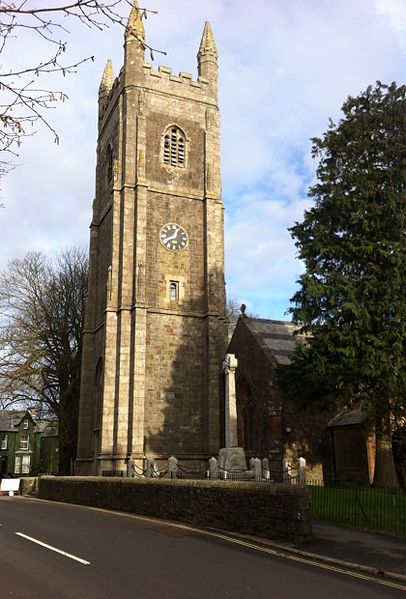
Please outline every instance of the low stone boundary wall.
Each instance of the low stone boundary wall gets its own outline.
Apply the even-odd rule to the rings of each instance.
[[[92,477],[60,477],[44,476],[39,479],[39,498],[78,504],[185,522],[196,525],[219,528],[247,534],[288,541],[298,544],[311,539],[311,526],[309,500],[307,489],[295,485],[246,482],[183,480],[132,479]]]

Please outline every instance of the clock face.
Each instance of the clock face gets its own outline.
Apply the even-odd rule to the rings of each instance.
[[[182,250],[186,248],[188,244],[188,237],[186,231],[179,225],[175,223],[168,223],[161,228],[159,237],[162,244],[167,250],[177,252]]]

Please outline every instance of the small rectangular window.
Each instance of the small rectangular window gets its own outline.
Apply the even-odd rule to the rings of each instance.
[[[28,450],[29,448],[29,436],[27,435],[23,435],[22,437],[21,435],[20,445],[20,449],[23,450]]]
[[[16,474],[20,474],[21,472],[21,456],[15,456],[15,462],[14,473]]]
[[[7,450],[8,446],[8,436],[9,435],[5,434],[2,439],[1,444],[1,450]]]
[[[25,419],[23,422],[23,427],[24,429],[28,429],[29,428],[29,424],[28,419]]]

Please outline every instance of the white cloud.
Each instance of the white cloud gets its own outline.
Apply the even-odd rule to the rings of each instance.
[[[276,0],[171,0],[148,0],[147,5],[159,10],[159,14],[148,18],[146,25],[148,40],[153,46],[168,51],[168,56],[156,56],[156,63],[171,66],[174,72],[189,71],[196,77],[196,56],[205,19],[211,21],[219,50],[222,123],[222,156],[224,199],[226,207],[226,276],[229,294],[246,303],[251,311],[282,319],[302,266],[295,259],[296,250],[287,230],[309,205],[306,192],[314,177],[315,165],[310,156],[310,137],[320,135],[327,129],[329,117],[339,118],[339,110],[347,95],[355,95],[377,80],[402,83],[406,53],[405,31],[406,9],[404,0],[291,0],[287,3]],[[69,101],[52,112],[51,121],[61,137],[61,146],[54,146],[52,137],[44,130],[25,142],[20,160],[25,164],[5,178],[1,195],[5,208],[0,210],[0,269],[10,259],[31,250],[55,251],[69,245],[87,243],[94,187],[98,84],[107,58],[112,58],[116,75],[123,64],[122,30],[117,27],[101,34],[74,23],[67,55],[72,61],[94,54],[96,62],[83,65],[77,74],[59,78],[54,85],[68,92]],[[43,56],[44,49],[35,38],[17,40],[19,52],[10,52],[8,59],[23,64],[27,56]]]

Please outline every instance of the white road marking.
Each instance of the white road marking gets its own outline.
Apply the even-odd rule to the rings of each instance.
[[[40,541],[24,534],[20,532],[16,532],[15,534],[28,540],[39,545],[64,556],[79,562],[84,565],[90,565],[90,562],[61,550]]]

